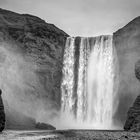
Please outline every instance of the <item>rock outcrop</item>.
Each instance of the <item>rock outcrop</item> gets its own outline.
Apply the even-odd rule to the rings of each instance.
[[[49,124],[43,123],[38,122],[37,124],[36,122],[36,129],[47,130],[54,130],[57,129],[53,126]]]
[[[51,112],[53,110],[60,110],[60,95],[61,97],[60,89],[62,73],[63,55],[66,38],[68,37],[68,34],[56,27],[55,25],[46,23],[45,21],[35,16],[30,15],[26,14],[20,14],[6,10],[0,8],[0,74],[0,86],[4,92],[3,94],[4,102],[6,109],[6,114],[10,115],[10,113],[14,113],[14,109],[17,115],[18,114],[26,116],[25,122],[29,122],[26,119],[29,117],[34,119],[42,117],[42,112],[44,113],[44,117],[48,115],[48,118],[54,116]],[[12,118],[8,117],[7,123],[10,122],[7,126],[11,129],[14,123],[15,127],[20,128],[23,123],[20,124],[20,121],[15,120],[19,117],[11,114]]]
[[[0,89],[0,132],[2,132],[5,127],[5,114],[3,102],[2,98],[1,94],[2,96],[2,91]]]
[[[140,60],[138,60],[135,65],[135,73],[136,77],[140,82]]]
[[[114,119],[116,122],[116,124],[122,124],[123,126],[120,127],[123,127],[126,120],[129,107],[132,106],[133,103],[135,99],[140,93],[140,84],[135,75],[135,70],[134,72],[135,67],[135,63],[140,59],[140,17],[137,17],[125,26],[113,34],[113,39],[116,50],[117,55],[118,59],[118,66],[119,70],[118,71],[119,77],[118,98],[119,103],[116,114],[114,115]],[[119,119],[119,123],[118,121]]]
[[[140,131],[140,94],[136,99],[132,106],[132,108],[131,106],[127,114],[127,119],[124,126],[124,130],[138,132]],[[135,74],[138,80],[140,81],[140,60],[138,60],[135,65]]]

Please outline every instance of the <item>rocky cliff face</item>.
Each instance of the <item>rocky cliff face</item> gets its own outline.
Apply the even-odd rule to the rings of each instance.
[[[24,114],[27,118],[32,117],[37,120],[41,121],[50,117],[52,118],[55,114],[55,110],[59,110],[60,106],[60,88],[62,72],[61,71],[62,69],[63,55],[66,38],[69,36],[66,33],[56,27],[52,24],[48,24],[43,20],[37,17],[31,15],[25,14],[19,14],[6,10],[0,9],[0,74],[0,85],[4,93],[3,94],[4,103],[6,108],[6,115],[12,117],[7,117],[7,127],[11,121],[16,119],[15,124],[20,122],[14,114],[14,110],[20,114]],[[47,109],[47,112],[43,111]]]
[[[140,94],[136,99],[132,106],[132,108],[131,106],[127,114],[127,119],[125,123],[124,128],[125,130],[136,131],[136,132],[140,131]],[[135,65],[135,74],[139,81],[140,81],[140,60],[138,60]]]
[[[140,84],[135,75],[135,70],[134,72],[135,67],[135,63],[140,59],[140,16],[129,23],[124,27],[113,34],[113,38],[118,58],[118,62],[119,70],[118,69],[119,77],[119,88],[118,92],[119,104],[117,111],[114,117],[114,120],[118,123],[120,123],[116,121],[119,120],[121,124],[125,124],[124,123],[127,117],[127,112],[129,108],[132,104],[137,96],[139,95],[140,91]]]

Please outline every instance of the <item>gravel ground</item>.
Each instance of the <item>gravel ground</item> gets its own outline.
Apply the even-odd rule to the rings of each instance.
[[[65,130],[47,131],[22,131],[6,130],[0,134],[0,140],[140,140],[140,133],[129,132],[121,131],[108,131],[100,130],[102,131],[94,130]]]

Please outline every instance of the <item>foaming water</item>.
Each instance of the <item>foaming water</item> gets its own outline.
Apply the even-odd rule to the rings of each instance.
[[[111,129],[119,129],[113,125],[113,117],[117,104],[114,105],[115,98],[117,93],[117,73],[115,69],[117,64],[116,61],[116,55],[115,50],[112,44],[112,36],[101,36],[93,38],[80,38],[80,42],[78,46],[77,43],[76,38],[70,37],[67,39],[66,46],[64,54],[63,71],[63,77],[61,87],[62,94],[61,101],[61,117],[60,117],[63,122],[63,128],[65,124],[66,128],[70,127],[78,128]]]

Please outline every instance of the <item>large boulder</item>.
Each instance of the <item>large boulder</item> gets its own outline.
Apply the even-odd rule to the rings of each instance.
[[[140,96],[138,96],[135,101],[133,105],[132,106],[131,108],[130,106],[128,113],[127,114],[127,118],[124,126],[124,130],[129,131],[139,132],[140,130]]]
[[[5,115],[3,102],[1,94],[2,94],[2,91],[0,89],[0,132],[2,132],[5,127]]]
[[[38,122],[37,124],[36,122],[36,129],[47,130],[54,130],[57,129],[53,126],[49,124],[43,123]]]
[[[25,123],[29,124],[33,123],[28,123],[27,118],[31,118],[43,121],[47,119],[52,118],[54,113],[60,109],[61,95],[61,83],[63,60],[63,55],[65,46],[66,38],[69,36],[65,32],[55,26],[55,25],[47,23],[43,20],[35,16],[30,15],[26,14],[20,14],[9,11],[8,10],[0,9],[0,88],[2,88],[3,92],[4,105],[6,106],[7,122],[8,127],[12,128],[11,124],[15,124],[16,128],[22,126],[23,122],[21,120],[21,124],[16,120],[22,116],[25,117]],[[16,113],[17,115],[11,115]],[[8,117],[12,116],[12,118]]]

